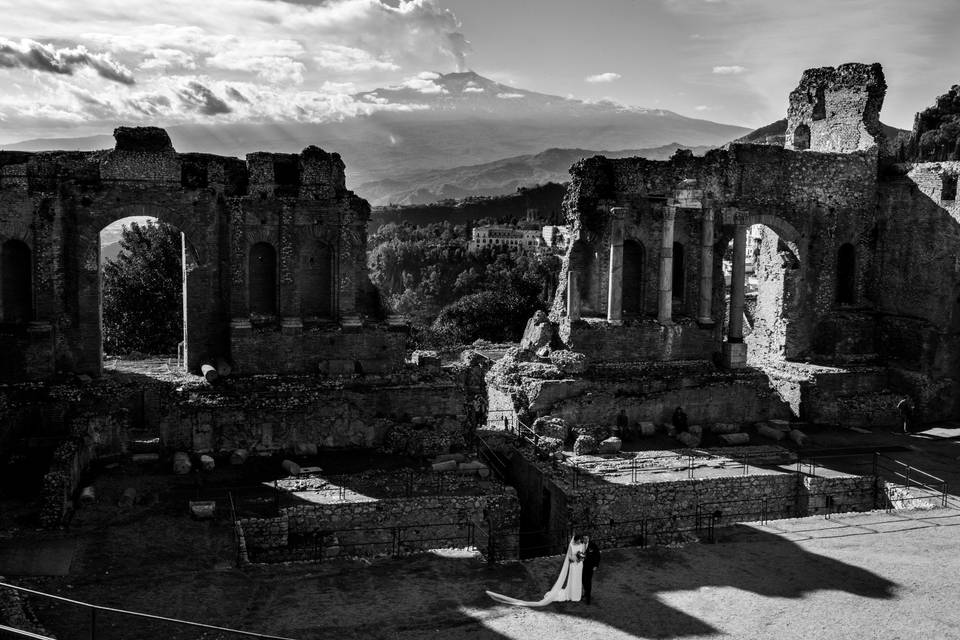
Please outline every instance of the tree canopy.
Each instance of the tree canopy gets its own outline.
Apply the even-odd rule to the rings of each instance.
[[[176,352],[178,343],[183,339],[181,236],[177,229],[169,225],[149,221],[145,224],[134,223],[124,227],[120,241],[121,250],[117,257],[106,261],[102,269],[103,331],[104,352],[114,355],[125,355],[135,351],[144,354],[170,354]]]

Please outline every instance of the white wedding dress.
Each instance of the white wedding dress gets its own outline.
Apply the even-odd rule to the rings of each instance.
[[[583,556],[585,552],[585,543],[576,543],[571,539],[558,577],[553,586],[540,601],[527,601],[516,599],[489,591],[485,591],[491,598],[501,603],[519,606],[536,607],[542,607],[552,602],[565,601],[580,601],[582,593],[582,582]]]

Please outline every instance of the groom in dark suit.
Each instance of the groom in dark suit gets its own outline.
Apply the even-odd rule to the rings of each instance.
[[[600,563],[600,552],[596,542],[593,541],[589,535],[584,535],[584,541],[586,545],[584,555],[582,573],[583,596],[586,604],[591,604],[592,581],[594,571],[597,570]]]

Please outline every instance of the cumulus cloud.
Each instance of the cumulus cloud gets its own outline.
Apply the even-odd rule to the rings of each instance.
[[[713,66],[712,73],[720,75],[738,75],[743,73],[747,70],[745,67],[738,65],[731,65],[727,66]]]
[[[80,68],[89,67],[102,77],[115,82],[130,85],[135,83],[132,73],[108,54],[100,53],[90,53],[82,44],[72,48],[59,48],[27,39],[21,39],[19,43],[0,37],[0,67],[20,68],[65,75],[72,75]]]
[[[586,82],[591,83],[609,83],[617,80],[621,78],[621,74],[613,72],[607,72],[589,76],[585,78]]]
[[[174,69],[195,70],[197,66],[195,58],[192,54],[182,50],[174,48],[157,48],[150,51],[149,56],[140,63],[139,69],[146,70],[158,70],[165,71],[169,69]]]
[[[304,48],[298,42],[291,40],[254,41],[237,39],[215,54],[206,58],[206,64],[211,67],[229,70],[254,72],[261,78],[269,82],[290,82],[301,85],[306,66],[295,59],[304,53]]]
[[[519,93],[507,92],[496,93],[496,97],[502,99],[520,99],[524,98],[524,94]]]
[[[377,59],[367,51],[353,47],[333,44],[324,44],[313,58],[320,67],[342,72],[365,71],[377,70],[382,71],[394,71],[401,68],[390,59]]]
[[[694,110],[699,112],[703,112],[712,110],[712,107],[711,107],[707,105],[698,105],[694,107]]]
[[[209,88],[198,82],[190,82],[187,86],[180,91],[178,95],[183,104],[203,115],[211,116],[230,113],[232,110],[223,100],[215,95]]]
[[[414,90],[424,94],[440,94],[449,92],[443,86],[433,82],[441,76],[434,72],[421,72],[418,75],[408,79],[399,85],[402,88],[406,88]]]
[[[482,93],[486,90],[482,87],[476,86],[465,86],[462,92],[465,93]]]

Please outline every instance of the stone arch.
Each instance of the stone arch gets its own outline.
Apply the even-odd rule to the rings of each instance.
[[[856,248],[850,243],[844,243],[839,248],[837,252],[836,291],[836,301],[840,304],[855,304],[856,300]]]
[[[33,261],[31,249],[26,243],[18,239],[8,239],[0,245],[0,321],[7,323],[24,323],[33,319]]]
[[[76,355],[69,366],[78,372],[100,375],[103,365],[101,280],[100,263],[100,232],[110,224],[131,217],[147,217],[172,226],[180,232],[183,276],[183,307],[177,311],[184,314],[183,363],[190,371],[198,372],[205,354],[224,352],[217,336],[222,328],[213,323],[218,311],[217,262],[211,252],[216,250],[216,244],[207,242],[208,225],[213,226],[216,219],[193,215],[194,207],[184,202],[162,200],[156,201],[144,200],[144,194],[120,189],[103,198],[83,202],[78,211],[76,228],[67,232],[76,249],[78,297],[76,331],[67,330],[65,337]]]
[[[801,234],[790,222],[785,219],[775,215],[769,214],[751,214],[744,218],[743,223],[748,226],[760,224],[768,227],[774,231],[778,236],[781,242],[793,253],[793,257],[799,262],[801,258]]]
[[[248,292],[249,306],[251,314],[276,315],[278,307],[278,277],[277,253],[273,245],[267,242],[259,241],[250,247],[248,255]]]
[[[645,263],[646,253],[643,243],[637,240],[626,240],[624,244],[622,288],[622,308],[624,313],[637,315],[642,313],[644,309],[644,291],[646,267]]]
[[[790,221],[776,214],[764,213],[752,213],[737,217],[735,222],[750,227],[761,224],[766,229],[758,246],[759,259],[755,261],[756,301],[751,314],[746,315],[751,324],[744,341],[748,344],[748,360],[782,359],[790,360],[802,357],[809,349],[809,317],[805,310],[810,303],[805,292],[803,260],[808,258],[809,250],[802,235]],[[733,224],[724,224],[719,251],[729,259],[731,253],[729,249],[733,235]]]
[[[809,150],[811,143],[811,134],[809,126],[805,124],[799,124],[793,132],[793,148],[796,150]]]

